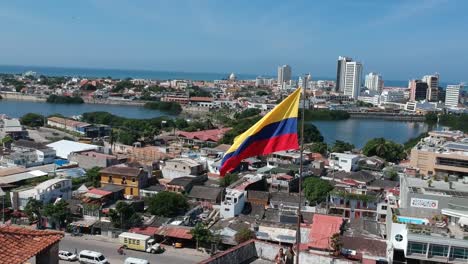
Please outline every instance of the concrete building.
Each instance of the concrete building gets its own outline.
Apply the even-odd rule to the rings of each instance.
[[[102,153],[95,151],[85,151],[87,150],[79,152],[73,152],[69,154],[68,159],[69,161],[78,163],[81,168],[88,169],[95,167],[105,168],[119,163],[119,159],[115,155],[111,155]]]
[[[375,92],[381,93],[384,85],[384,83],[381,75],[377,73],[372,72],[365,76],[365,87],[370,90],[373,91],[377,91]]]
[[[438,74],[434,75],[427,75],[422,78],[422,81],[426,83],[428,87],[427,88],[427,95],[426,99],[429,101],[433,102],[437,102],[438,100],[438,92],[439,82],[439,78]]]
[[[420,80],[412,80],[409,82],[410,96],[410,101],[415,101],[424,100],[427,98],[428,84]]]
[[[270,78],[262,77],[263,76],[258,76],[255,81],[255,86],[258,87],[271,87],[273,85],[274,79]]]
[[[170,180],[181,177],[186,176],[197,176],[203,173],[203,165],[199,163],[192,159],[186,158],[178,158],[174,159],[165,161],[161,167],[162,173],[164,178]]]
[[[40,143],[36,143],[32,141],[22,140],[18,140],[13,143],[9,154],[5,154],[1,157],[0,162],[5,164],[9,166],[16,166],[29,167],[50,164],[54,162],[56,154],[55,150]]]
[[[116,185],[121,186],[125,188],[124,195],[128,198],[139,197],[141,189],[146,187],[148,183],[148,173],[140,168],[127,167],[121,166],[111,166],[100,171],[100,178],[101,186],[104,187],[107,185]]]
[[[227,190],[225,195],[224,200],[221,204],[221,207],[220,214],[222,218],[230,218],[238,216],[242,211],[244,207],[246,199],[244,191],[240,190],[232,189],[228,190]]]
[[[434,175],[438,177],[452,176],[461,178],[468,176],[468,139],[459,139],[464,134],[461,132],[447,131],[429,132],[430,136],[422,140],[411,150],[410,163],[412,167],[419,168],[420,174],[428,176]]]
[[[402,89],[394,89],[390,90],[384,90],[381,95],[380,98],[381,102],[387,103],[388,102],[395,102],[400,103],[405,101],[405,91]]]
[[[350,98],[357,99],[360,93],[361,86],[362,64],[358,62],[352,61],[350,62],[346,62],[345,80],[344,83],[344,95],[346,95],[350,97]]]
[[[359,155],[342,153],[331,153],[330,156],[330,167],[334,170],[350,172],[356,170],[358,167]]]
[[[71,199],[72,190],[72,186],[71,179],[55,178],[56,179],[51,179],[41,183],[34,187],[30,187],[14,190],[11,193],[11,199],[12,205],[15,210],[23,210],[27,204],[30,198],[40,201],[44,204],[52,203],[58,198],[65,200]]]
[[[27,135],[27,131],[23,128],[19,120],[18,119],[14,119],[2,118],[4,119],[0,119],[0,136],[10,135],[13,139],[18,139],[23,138]]]
[[[352,61],[352,58],[345,57],[343,56],[339,56],[337,63],[337,73],[335,89],[336,92],[342,92],[344,91],[346,70],[346,63]]]
[[[47,146],[55,150],[56,152],[56,156],[63,159],[67,159],[72,152],[76,152],[88,150],[100,150],[101,148],[100,146],[89,144],[82,143],[68,140],[61,140],[56,142],[48,144]]]
[[[277,82],[278,88],[283,88],[283,86],[287,83],[291,81],[292,73],[291,67],[288,65],[278,66],[278,77]]]
[[[445,103],[446,107],[457,108],[460,101],[460,91],[463,90],[463,85],[459,84],[460,85],[447,85],[445,99]]]

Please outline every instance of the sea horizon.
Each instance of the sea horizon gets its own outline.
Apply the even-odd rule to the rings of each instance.
[[[165,80],[184,79],[198,81],[210,81],[227,79],[231,73],[197,72],[180,71],[158,70],[134,69],[122,69],[100,68],[74,67],[46,66],[28,65],[0,65],[0,73],[7,74],[21,74],[29,71],[33,71],[40,75],[56,77],[62,76],[69,77],[102,78],[111,77],[114,79],[123,79],[128,78],[160,80]],[[234,73],[238,80],[254,80],[259,76],[270,78],[276,78],[276,76],[271,74]],[[408,80],[384,80],[385,87],[408,87]],[[334,80],[337,78],[329,77],[315,77],[312,75],[313,80]],[[442,87],[444,87],[449,83],[445,82],[441,82]],[[293,79],[297,79],[299,76],[295,75]]]

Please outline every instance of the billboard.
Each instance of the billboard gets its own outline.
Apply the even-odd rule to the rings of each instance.
[[[436,200],[425,199],[419,198],[411,198],[411,202],[410,206],[413,207],[422,208],[433,209],[437,209],[438,207],[438,201]]]

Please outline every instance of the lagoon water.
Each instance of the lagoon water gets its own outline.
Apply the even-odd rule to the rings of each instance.
[[[349,120],[331,121],[313,121],[312,123],[317,126],[327,143],[332,143],[336,140],[341,140],[352,143],[359,148],[363,146],[369,139],[377,137],[383,137],[399,143],[403,143],[409,139],[415,137],[428,130],[427,124],[420,122],[389,121],[377,119],[347,119]],[[11,117],[20,117],[25,114],[31,112],[46,115],[59,113],[65,116],[69,116],[78,115],[86,112],[103,111],[109,112],[116,115],[131,118],[150,118],[169,115],[157,110],[152,110],[137,106],[110,105],[88,104],[81,104],[77,105],[71,104],[51,104],[43,102],[15,101],[11,100],[0,100],[0,114],[6,114]]]

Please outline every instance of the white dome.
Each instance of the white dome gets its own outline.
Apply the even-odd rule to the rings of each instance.
[[[229,77],[229,80],[235,80],[236,79],[236,75],[233,73],[231,73]]]

